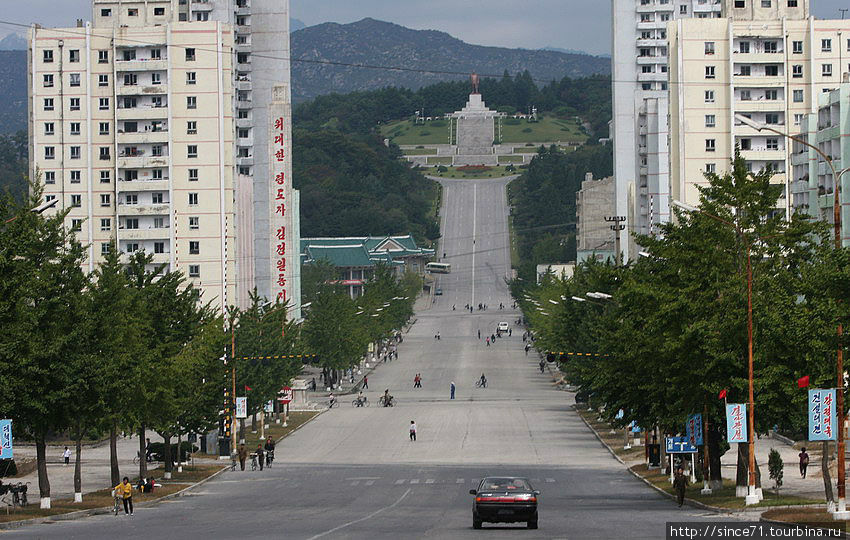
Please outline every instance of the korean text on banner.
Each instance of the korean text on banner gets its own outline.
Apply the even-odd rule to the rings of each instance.
[[[12,419],[4,419],[0,421],[0,459],[13,459]]]
[[[702,414],[694,414],[689,416],[686,425],[686,435],[690,444],[694,446],[699,446],[703,444],[703,439]]]
[[[808,410],[809,426],[808,441],[814,441],[835,440],[837,429],[836,406],[836,390],[810,389],[808,392]]]
[[[236,397],[236,418],[247,418],[247,397]]]
[[[726,404],[727,436],[728,443],[742,443],[748,441],[747,423],[746,419],[747,411],[747,404]]]

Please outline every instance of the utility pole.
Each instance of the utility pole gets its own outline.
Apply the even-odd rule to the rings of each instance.
[[[620,232],[625,229],[625,224],[623,223],[627,218],[624,216],[605,216],[604,218],[606,222],[613,223],[610,227],[613,232],[614,230],[615,244],[615,262],[618,267],[621,263]]]
[[[848,8],[839,8],[839,12],[840,11],[842,15],[841,19],[844,20],[845,18],[845,16],[848,10]]]
[[[231,387],[231,404],[232,402],[231,411],[231,454],[235,453],[237,449],[236,422],[235,411],[236,413],[236,373],[235,350],[235,321],[231,320]]]

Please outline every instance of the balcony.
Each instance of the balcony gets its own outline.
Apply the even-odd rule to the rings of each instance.
[[[160,228],[146,227],[148,228],[130,229],[120,229],[118,234],[121,240],[170,240],[170,228]]]
[[[253,156],[250,156],[246,157],[238,157],[236,158],[236,162],[237,166],[253,166],[254,164]]]
[[[236,103],[236,107],[241,109],[252,108],[252,99],[248,98],[244,98],[246,99],[237,99]]]
[[[238,23],[235,27],[235,30],[237,34],[249,34],[251,31],[251,25],[249,24],[245,24],[239,25]]]
[[[758,146],[748,150],[741,150],[741,154],[744,159],[748,161],[784,161],[786,157],[786,153],[784,149],[770,150],[763,146],[759,147]]]
[[[735,113],[760,112],[783,112],[785,105],[785,101],[780,99],[776,100],[766,100],[762,99],[758,100],[743,100],[736,96],[735,101]]]
[[[169,203],[159,204],[141,204],[129,205],[122,203],[118,205],[117,212],[120,217],[131,216],[155,216],[159,215],[164,216],[169,215],[171,206]],[[120,235],[123,239],[123,232],[128,231],[124,229]],[[161,231],[166,229],[157,229]]]
[[[117,159],[117,167],[120,169],[125,168],[134,169],[138,169],[160,167],[167,167],[169,158],[168,156],[146,156],[142,155],[128,156],[123,156],[119,155]]]
[[[252,90],[252,81],[249,79],[245,80],[237,80],[236,84],[237,90],[245,91],[249,91]]]
[[[251,119],[243,118],[238,118],[234,121],[236,121],[236,127],[239,128],[249,128],[253,126],[253,123]]]
[[[125,181],[120,178],[117,187],[118,193],[127,192],[168,191],[168,178],[153,180],[138,180]]]
[[[205,11],[207,12],[212,11],[213,7],[212,3],[207,0],[191,0],[191,9],[194,13],[194,11]]]
[[[129,108],[124,108],[119,106],[117,110],[117,120],[165,120],[168,116],[168,110],[167,106],[156,107],[148,106]]]
[[[152,71],[167,71],[167,59],[136,59],[134,60],[119,60],[115,62],[116,70],[118,72],[129,72]]]
[[[768,53],[761,51],[756,52],[742,53],[737,51],[733,51],[733,62],[750,63],[769,63],[778,64],[784,62],[784,52],[780,50],[774,53]]]
[[[163,95],[167,94],[168,90],[166,85],[161,84],[157,85],[120,85],[117,89],[117,94],[120,96],[135,95]]]
[[[125,133],[118,132],[116,139],[119,144],[125,143],[127,144],[164,143],[168,141],[168,131],[160,129],[156,131],[141,131]]]
[[[238,43],[234,46],[237,53],[250,53],[252,49],[251,48],[251,44],[249,43]]]
[[[734,88],[769,88],[771,89],[784,87],[785,83],[785,79],[782,75],[776,76],[754,75],[746,76],[736,75],[734,79]]]

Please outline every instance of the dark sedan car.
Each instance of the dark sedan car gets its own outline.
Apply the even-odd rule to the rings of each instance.
[[[473,528],[480,529],[483,522],[502,523],[527,522],[528,529],[536,529],[538,525],[537,497],[541,492],[534,490],[527,478],[513,477],[488,477],[481,480],[477,489],[470,490],[470,494],[475,496],[473,507]]]

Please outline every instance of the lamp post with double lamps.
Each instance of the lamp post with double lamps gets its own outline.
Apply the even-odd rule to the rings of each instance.
[[[837,508],[833,515],[834,519],[850,520],[850,512],[846,507],[845,452],[845,441],[844,424],[845,420],[844,405],[844,376],[842,339],[843,333],[843,325],[839,323],[837,329],[839,341],[837,352],[837,420],[839,428],[837,438],[837,481],[838,501]],[[830,168],[834,181],[833,198],[834,239],[836,249],[841,249],[842,245],[841,233],[842,221],[841,216],[840,179],[843,174],[850,171],[850,167],[846,167],[839,171],[836,171],[832,158],[815,145],[798,137],[790,135],[767,125],[756,122],[745,116],[736,113],[735,119],[748,126],[759,131],[768,131],[799,143],[813,150],[823,158]]]

